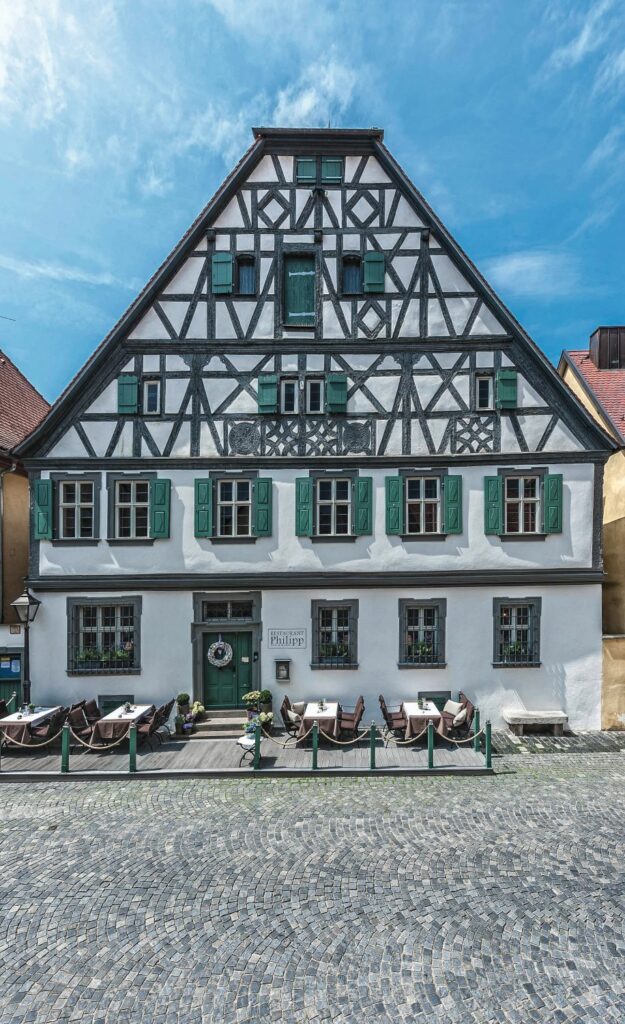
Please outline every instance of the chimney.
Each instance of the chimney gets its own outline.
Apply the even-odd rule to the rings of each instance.
[[[618,326],[614,327],[598,327],[590,338],[590,357],[595,366],[599,369],[625,369],[625,326]]]

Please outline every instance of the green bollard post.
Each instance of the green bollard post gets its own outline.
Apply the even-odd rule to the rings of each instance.
[[[427,739],[428,747],[428,769],[431,770],[434,766],[434,727],[431,719],[428,723]]]
[[[62,728],[61,761],[61,773],[69,773],[70,745],[70,727],[67,721]]]
[[[370,770],[375,770],[376,766],[376,727],[375,722],[371,722],[370,741]]]
[[[253,770],[257,772],[260,768],[261,756],[260,742],[261,744],[261,728],[258,720],[255,725],[254,738],[254,749]]]
[[[474,713],[473,723],[474,735],[474,751],[479,752],[481,744],[480,738],[478,735],[480,731],[480,715],[479,708],[475,708]]]
[[[487,720],[485,728],[485,750],[486,768],[492,768],[492,759],[491,736],[491,722]]]
[[[136,724],[132,722],[129,729],[129,773],[136,773],[137,769],[136,759],[137,757],[137,739]]]
[[[312,770],[314,771],[318,770],[318,729],[319,729],[317,721],[314,721],[312,728]]]

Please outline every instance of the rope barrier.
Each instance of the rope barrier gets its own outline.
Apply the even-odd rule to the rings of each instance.
[[[443,738],[449,742],[453,743],[457,745],[461,745],[473,742],[476,738],[485,733],[485,729],[483,727],[478,733],[470,735],[467,739],[461,740],[455,740],[452,738],[447,736]]]
[[[12,744],[21,747],[31,749],[50,745],[55,739],[62,735],[62,727],[57,734],[40,742],[36,742],[23,743],[9,736],[1,730],[4,742]]]
[[[398,740],[392,735],[387,735],[387,742],[393,742],[397,746],[405,746],[409,745],[413,743],[419,739],[427,733],[428,726],[426,725],[422,732],[411,738],[407,740]]]
[[[130,730],[130,726],[127,731],[122,737],[110,744],[106,745],[95,745],[87,743],[74,733],[74,732],[70,726],[70,734],[77,742],[88,749],[94,750],[100,752],[111,749],[120,745],[129,736]]]
[[[358,734],[356,738],[346,741],[341,741],[335,739],[327,733],[318,732],[320,733],[318,734],[336,745],[350,745],[358,742],[369,734],[372,728],[370,727],[363,732]]]
[[[266,732],[261,724],[261,731],[264,736],[283,749],[285,749],[291,739],[297,742],[304,739],[312,733],[312,725],[309,730],[301,736],[288,736],[284,744]]]

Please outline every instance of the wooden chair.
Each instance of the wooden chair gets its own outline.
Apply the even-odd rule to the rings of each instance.
[[[299,731],[301,723],[301,717],[296,715],[296,720],[291,719],[289,712],[293,715],[297,714],[293,710],[289,698],[285,694],[280,708],[280,712],[284,725],[286,731],[288,735],[295,736]]]

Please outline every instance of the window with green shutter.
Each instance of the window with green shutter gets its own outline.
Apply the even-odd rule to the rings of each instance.
[[[124,415],[136,414],[138,411],[138,377],[133,374],[123,374],[118,377],[118,413]]]
[[[499,370],[496,376],[496,406],[500,409],[512,409],[517,408],[517,371],[514,369]]]
[[[385,257],[383,253],[370,251],[365,254],[363,262],[364,270],[364,293],[383,293],[385,284]]]
[[[462,534],[462,477],[455,475],[448,475],[443,479],[444,515],[444,533],[449,534]]]
[[[544,479],[544,532],[549,534],[562,532],[563,516],[563,479],[561,474],[547,474]]]
[[[323,184],[341,184],[343,176],[343,162],[342,158],[322,157],[321,162],[321,180]]]
[[[275,414],[278,410],[278,378],[277,374],[260,374],[258,380],[258,412],[261,414]]]
[[[398,476],[390,476],[385,478],[385,510],[386,532],[389,535],[402,535],[404,532],[404,481],[402,477]]]
[[[311,537],[313,534],[313,479],[309,477],[296,479],[296,527],[295,532],[297,536],[304,537]]]
[[[210,479],[199,478],[194,481],[195,498],[194,519],[194,529],[195,537],[200,538],[210,538],[212,535],[212,483]]]
[[[255,480],[253,494],[253,525],[254,535],[258,537],[271,536],[272,532],[272,478],[262,477]]]
[[[347,376],[343,373],[329,373],[326,378],[325,400],[327,413],[345,413],[347,410]]]
[[[227,252],[214,252],[212,258],[212,290],[213,294],[230,294],[233,290],[233,258],[231,253]]]
[[[34,480],[33,509],[33,518],[34,540],[51,540],[53,535],[53,488],[52,481],[48,479]]]
[[[484,529],[486,534],[502,535],[503,531],[504,521],[503,496],[503,478],[500,476],[484,477]]]
[[[300,184],[315,184],[317,177],[317,162],[315,157],[298,157],[296,160],[296,181]]]
[[[314,255],[286,255],[284,261],[285,292],[284,299],[284,323],[288,326],[314,326],[315,320],[315,286],[316,276]]]
[[[171,480],[157,478],[150,480],[150,521],[151,527],[150,536],[155,539],[165,539],[170,537],[170,504]]]
[[[373,481],[371,477],[358,477],[354,480],[354,522],[353,533],[358,536],[371,535],[373,531]]]

